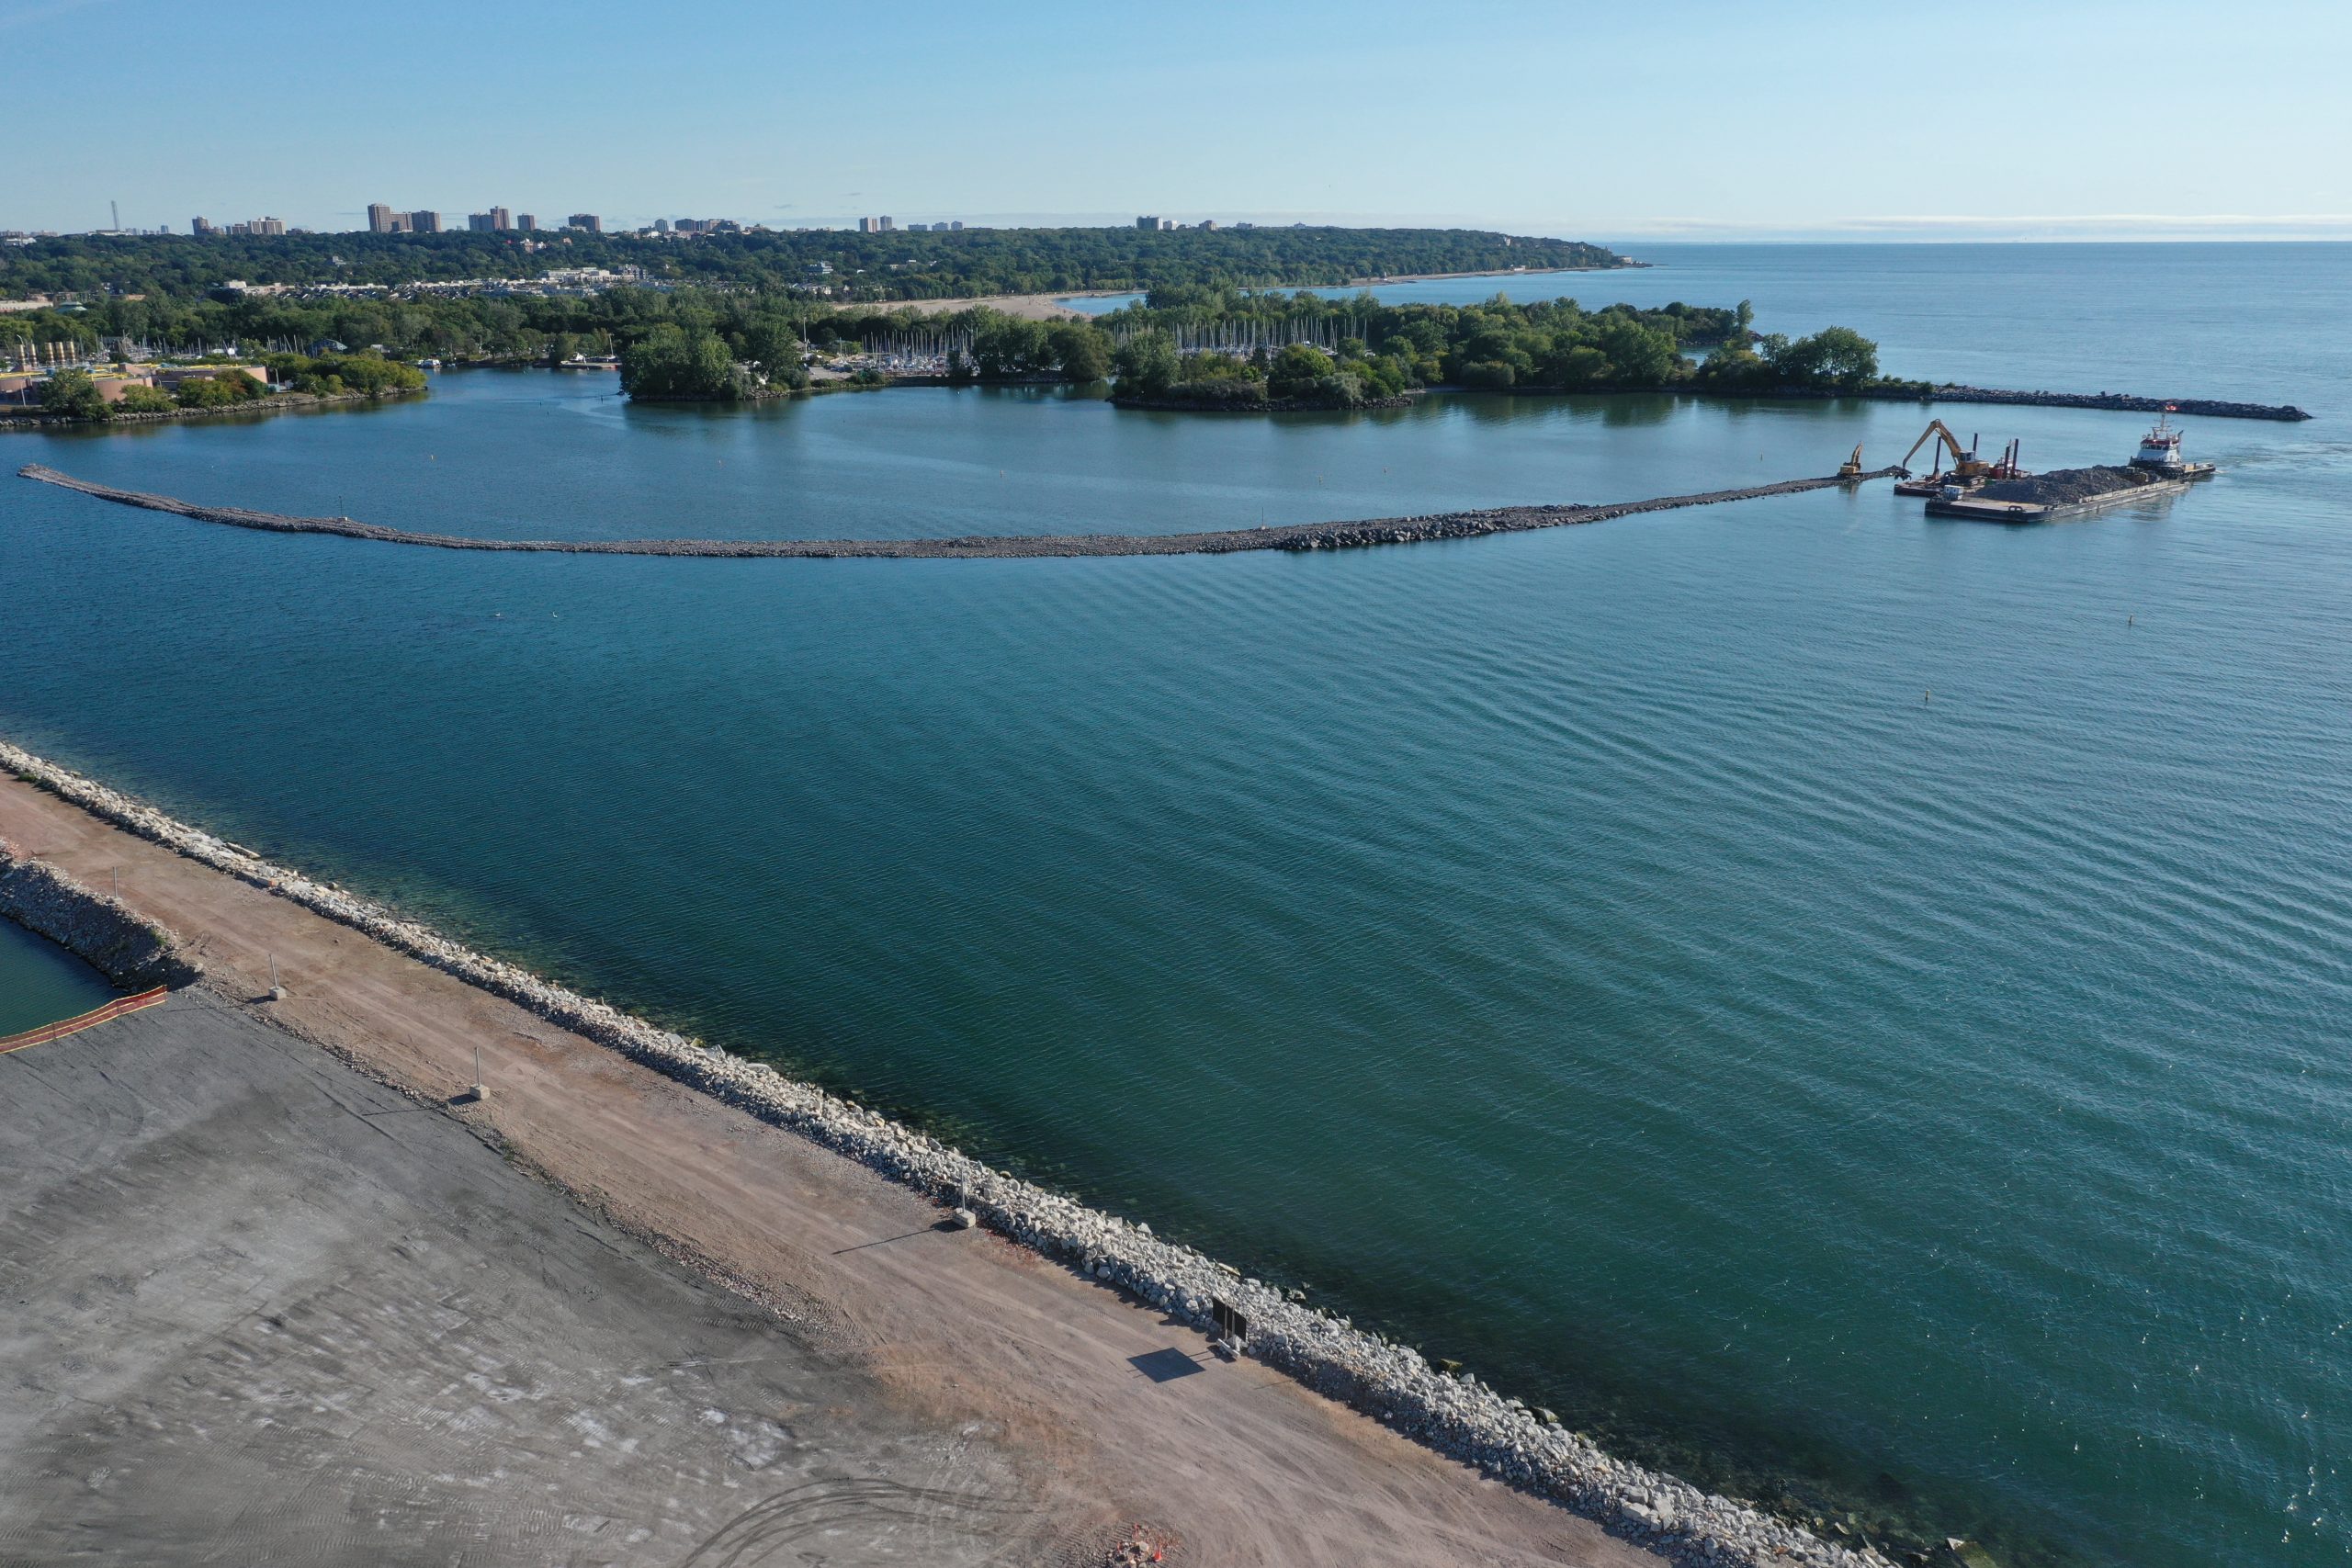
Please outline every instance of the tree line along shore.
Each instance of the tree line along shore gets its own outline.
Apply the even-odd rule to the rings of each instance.
[[[1363,279],[1624,267],[1640,265],[1592,243],[1479,230],[1246,225],[1157,231],[1128,226],[967,228],[953,231],[727,229],[694,236],[578,230],[383,234],[362,232],[268,236],[44,236],[0,249],[0,299],[74,295],[88,304],[142,297],[158,322],[181,303],[229,288],[389,291],[483,281],[527,284],[554,271],[628,273],[654,287],[721,290],[848,302],[1140,290],[1177,284],[1252,288],[1348,286]]]
[[[2152,409],[2182,400],[1955,388],[1880,375],[1876,344],[1838,324],[1800,335],[1759,332],[1748,304],[1587,307],[1574,300],[1411,306],[1303,291],[1328,279],[1513,267],[1615,266],[1625,261],[1594,245],[1472,231],[1302,228],[1238,231],[1018,230],[854,235],[833,231],[701,236],[689,242],[572,233],[553,243],[517,234],[294,236],[199,241],[164,237],[45,239],[0,255],[0,296],[51,289],[40,308],[0,313],[0,355],[43,380],[18,419],[102,422],[120,413],[164,417],[285,389],[319,398],[395,395],[424,385],[414,364],[513,365],[617,361],[628,394],[644,401],[741,401],[894,382],[1103,384],[1114,401],[1148,409],[1256,412],[1391,406],[1424,389],[1686,392],[1748,397],[1859,396]],[[1143,299],[1091,320],[1035,321],[985,306],[939,310],[940,298],[1039,288],[1138,287]],[[169,402],[119,384],[156,361],[195,366],[236,361],[266,367],[266,387],[179,385]],[[628,279],[532,292],[523,277],[560,243],[609,262],[650,249]],[[2203,402],[2185,410],[2229,417],[2304,418],[2293,408]],[[75,374],[111,355],[124,362],[102,399]],[[475,287],[435,287],[418,275],[476,267]]]

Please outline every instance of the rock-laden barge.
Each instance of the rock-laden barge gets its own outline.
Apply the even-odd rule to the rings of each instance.
[[[2016,467],[2013,452],[2006,468],[1974,484],[1947,483],[1927,501],[1926,512],[1932,516],[2009,524],[2041,523],[2083,516],[2120,505],[2177,494],[2219,472],[2211,462],[2188,462],[2181,457],[2181,434],[2162,417],[2129,463],[2027,474]]]
[[[2129,466],[2104,466],[2063,470],[1989,482],[1972,491],[1938,496],[1928,501],[1925,511],[1930,516],[2013,524],[2041,523],[2086,515],[2115,506],[2185,491],[2192,481],[2186,478],[2170,478]]]

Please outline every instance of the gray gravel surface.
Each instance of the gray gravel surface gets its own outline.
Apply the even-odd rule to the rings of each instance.
[[[743,1564],[1034,1563],[1045,1531],[1009,1465],[983,1435],[923,1429],[895,1416],[867,1378],[808,1350],[769,1314],[673,1265],[507,1163],[464,1122],[408,1100],[195,989],[159,1007],[0,1062],[0,1563]]]

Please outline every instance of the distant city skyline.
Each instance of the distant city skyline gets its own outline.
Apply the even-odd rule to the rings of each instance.
[[[895,11],[886,49],[865,15],[715,0],[688,28],[662,29],[608,0],[481,7],[418,0],[392,14],[255,0],[228,30],[209,12],[151,0],[0,0],[0,49],[11,61],[19,133],[0,228],[80,231],[110,227],[186,230],[193,214],[276,215],[311,231],[365,230],[367,203],[439,212],[452,228],[494,203],[541,215],[594,210],[617,229],[690,215],[778,227],[850,227],[872,213],[981,225],[1123,224],[1141,211],[1195,220],[1476,227],[1610,243],[1682,239],[2352,238],[2352,15],[2339,6],[2292,0],[2222,18],[2176,0],[1984,3],[1955,17],[1895,17],[1849,0],[1761,8],[1683,0],[1648,10],[1466,2],[1440,14],[1384,0],[1193,9],[1179,28],[1147,17],[1054,3],[1027,7],[1018,28],[961,7],[911,2]],[[189,118],[186,83],[268,88],[253,115]],[[95,58],[134,86],[111,95],[104,135],[73,134]],[[2147,73],[2169,49],[2195,66],[2159,88]],[[273,118],[327,133],[272,136]],[[464,62],[501,61],[495,80]]]

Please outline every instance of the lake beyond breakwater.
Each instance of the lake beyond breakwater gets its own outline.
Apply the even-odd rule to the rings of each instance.
[[[2324,1562],[2344,1557],[2347,1201],[2352,827],[2346,660],[2352,265],[2345,246],[1637,248],[1657,270],[1569,279],[1586,302],[1754,299],[1767,330],[1845,321],[1881,340],[1893,374],[2301,402],[2309,425],[2192,424],[2223,479],[2176,502],[2030,532],[1928,522],[1881,486],[1390,552],[1130,560],[734,561],[455,556],[198,526],[11,479],[0,492],[0,730],[259,849],[378,894],[616,1000],[941,1121],[968,1146],[1290,1280],[1694,1480],[1991,1540],[2005,1561]],[[10,459],[187,500],[495,536],[874,537],[1230,527],[1694,491],[1897,457],[1923,422],[1913,407],[1436,396],[1397,412],[1248,421],[1136,413],[1053,394],[905,389],[739,412],[627,409],[594,377],[447,375],[426,402],[254,423],[7,439]],[[2145,421],[2083,410],[1938,410],[2043,468],[2123,458]]]

